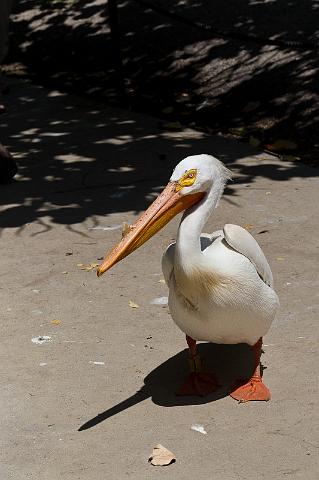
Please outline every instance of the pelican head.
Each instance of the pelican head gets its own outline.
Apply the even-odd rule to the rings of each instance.
[[[208,192],[215,188],[222,192],[224,186],[227,180],[230,176],[230,172],[219,160],[212,156],[204,154],[186,157],[175,168],[169,182],[163,191],[134,224],[129,227],[122,239],[117,245],[107,253],[97,271],[97,275],[100,276],[118,262],[137,249],[162,228],[177,214],[201,202]]]
[[[201,192],[208,193],[214,184],[220,184],[224,185],[230,177],[231,172],[225,167],[223,163],[213,156],[206,154],[185,157],[175,168],[170,179],[171,182],[176,182],[182,186],[186,186],[188,187],[181,190],[182,195],[188,195],[197,192]],[[195,180],[191,181],[186,180],[190,177]]]

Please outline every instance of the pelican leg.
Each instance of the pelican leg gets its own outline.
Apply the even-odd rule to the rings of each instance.
[[[176,392],[176,395],[180,396],[193,395],[205,396],[217,390],[219,385],[215,377],[212,373],[205,371],[203,367],[203,362],[197,351],[196,341],[187,335],[186,334],[186,339],[189,349],[189,360],[188,358],[190,372],[186,380],[179,388]]]
[[[231,391],[230,396],[237,400],[241,403],[251,401],[268,401],[271,397],[269,389],[265,386],[262,380],[261,373],[260,364],[260,360],[262,349],[262,338],[260,338],[257,343],[253,346],[254,360],[254,366],[255,364],[254,372],[252,376],[249,380],[238,381]]]

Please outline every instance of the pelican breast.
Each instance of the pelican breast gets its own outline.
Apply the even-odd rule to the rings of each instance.
[[[169,299],[169,305],[172,316],[176,324],[187,334],[198,340],[205,340],[220,343],[246,343],[253,344],[268,331],[274,316],[278,303],[277,295],[269,286],[265,284],[258,274],[255,267],[248,258],[236,251],[228,245],[223,236],[215,233],[211,236],[203,236],[201,240],[202,254],[193,264],[190,258],[189,264],[181,265],[175,258],[175,244],[170,245],[163,258],[163,272],[170,290]]]

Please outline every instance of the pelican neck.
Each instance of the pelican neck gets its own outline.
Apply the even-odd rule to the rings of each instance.
[[[200,238],[204,225],[217,205],[223,190],[223,185],[222,188],[212,188],[199,203],[184,212],[184,213],[179,226],[176,244],[176,259],[180,264],[185,265],[202,257]]]

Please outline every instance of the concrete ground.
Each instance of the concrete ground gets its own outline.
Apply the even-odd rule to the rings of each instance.
[[[1,138],[18,160],[21,171],[15,183],[1,187],[1,242],[2,246],[0,284],[2,319],[1,363],[2,374],[1,401],[1,479],[27,480],[184,479],[317,479],[319,466],[318,403],[318,381],[315,369],[318,364],[318,319],[319,297],[317,238],[319,234],[317,204],[319,183],[318,170],[275,158],[221,137],[212,137],[190,130],[173,130],[153,119],[106,107],[28,84],[14,83],[7,101],[10,112],[0,118]],[[281,304],[281,309],[271,330],[265,338],[264,378],[273,395],[269,403],[238,404],[227,395],[227,386],[235,376],[251,367],[248,347],[202,345],[207,364],[213,364],[225,386],[215,395],[204,399],[175,397],[174,391],[186,374],[185,338],[172,322],[166,305],[153,305],[154,299],[167,296],[167,287],[162,281],[160,262],[163,249],[176,234],[178,219],[174,220],[147,244],[100,279],[91,271],[80,265],[95,264],[119,238],[123,221],[132,222],[167,182],[172,166],[191,153],[211,153],[225,162],[236,174],[235,181],[229,185],[218,209],[205,228],[209,232],[227,223],[237,223],[248,228],[261,244],[272,267]],[[177,459],[175,464],[165,467],[152,467],[147,460],[157,442],[173,451]],[[190,429],[196,423],[204,425],[207,435]],[[50,336],[46,343],[36,338]],[[139,308],[131,308],[130,301],[138,304]]]

